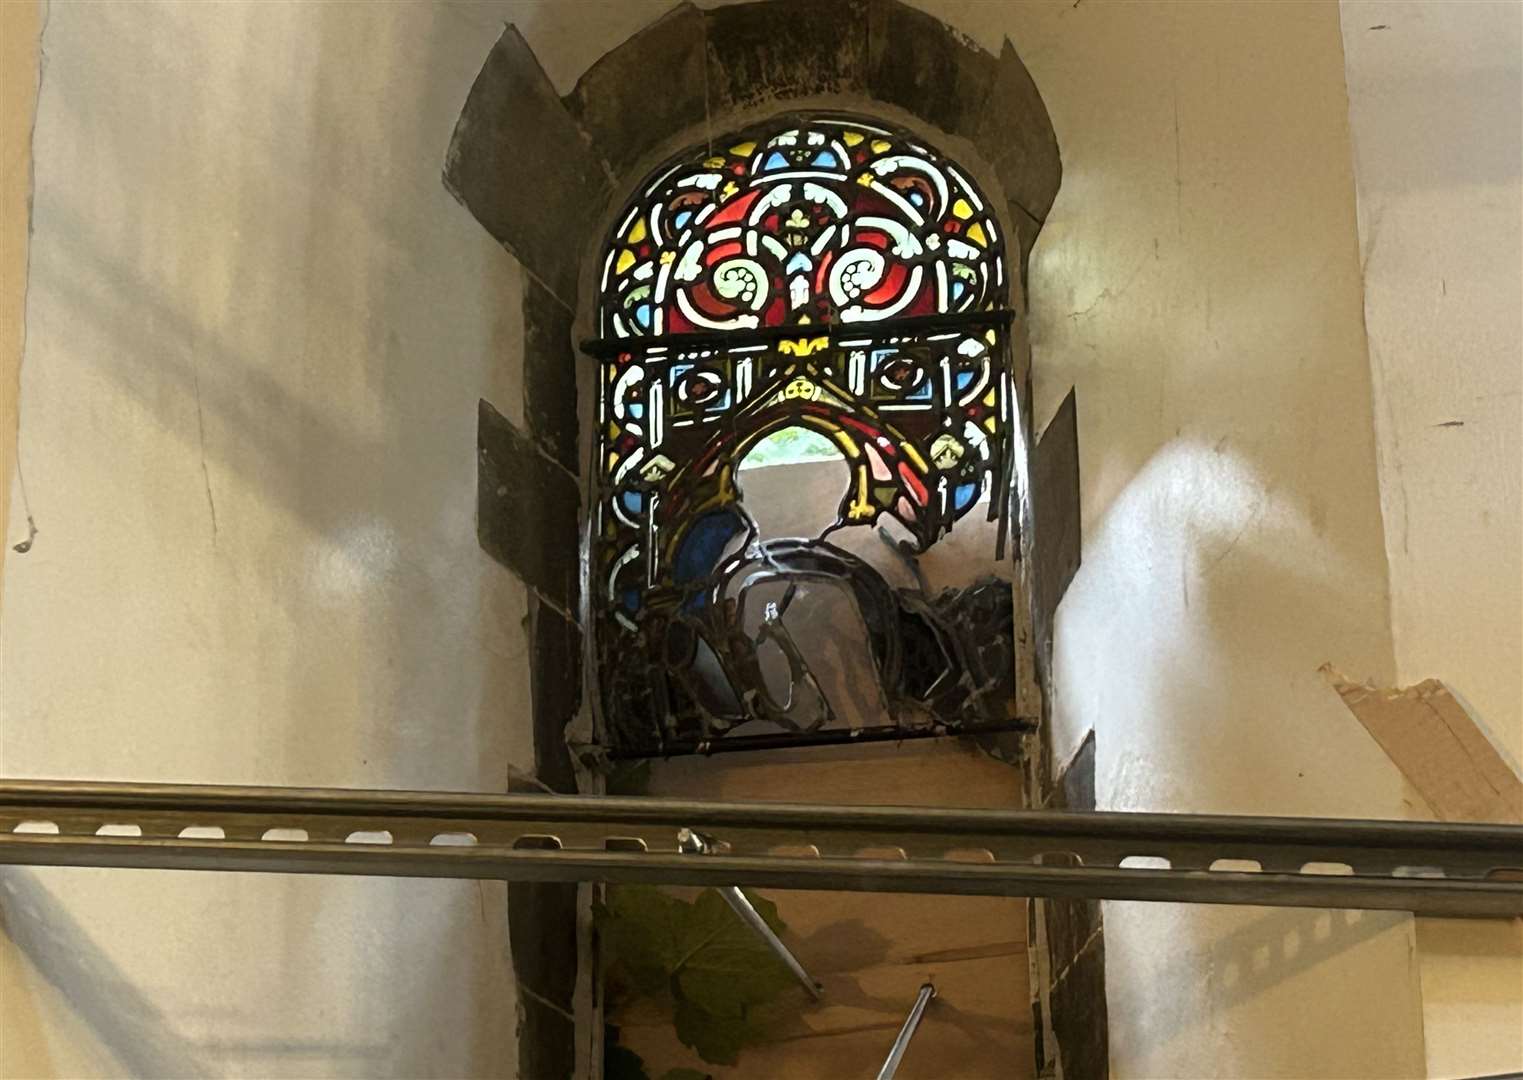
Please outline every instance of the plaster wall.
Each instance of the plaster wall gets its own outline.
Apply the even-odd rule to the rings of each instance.
[[[1432,676],[1445,680],[1514,763],[1523,758],[1523,373],[1523,9],[1514,3],[1345,2],[1342,8],[1381,486],[1391,584],[1391,614],[1398,682],[1406,685]],[[1523,1071],[1523,924],[1420,920],[1418,928],[1428,1073],[1435,1078]]]
[[[516,402],[520,272],[439,182],[444,147],[481,58],[513,11],[508,6],[185,4],[50,5],[40,43],[44,62],[33,152],[36,174],[19,445],[27,496],[12,499],[5,546],[25,540],[27,511],[40,530],[28,552],[5,552],[0,775],[503,791],[510,766],[530,762],[524,587],[478,548],[474,525],[477,398]],[[0,1073],[9,1076],[512,1076],[516,1068],[515,1007],[501,884],[138,872],[7,870],[0,874]]]
[[[38,540],[6,561],[0,773],[30,775],[499,789],[510,764],[528,760],[521,586],[477,551],[472,523],[475,398],[517,407],[518,269],[439,184],[439,162],[466,91],[505,18],[516,22],[562,93],[599,56],[668,6],[663,2],[447,5],[54,5],[45,34],[21,445]],[[1058,615],[1055,706],[1060,760],[1095,728],[1102,808],[1400,817],[1407,809],[1400,779],[1315,673],[1323,660],[1387,682],[1394,676],[1338,12],[1328,4],[1006,4],[948,0],[921,5],[994,52],[1010,36],[1049,105],[1064,158],[1064,185],[1031,261],[1037,423],[1079,386],[1086,561]],[[54,1075],[511,1075],[513,995],[502,946],[500,894],[468,885],[13,871],[5,924],[27,996],[0,1004],[28,1047]],[[1118,1076],[1417,1076],[1425,1065],[1410,918],[1111,903],[1106,912],[1113,1072]]]
[[[1097,733],[1097,805],[1106,809],[1398,817],[1410,812],[1403,780],[1320,680],[1316,667],[1328,659],[1380,680],[1394,676],[1338,9],[1321,3],[1001,5],[944,3],[933,9],[990,48],[1008,32],[1048,105],[1063,155],[1064,183],[1031,258],[1031,331],[1038,425],[1078,386],[1085,562],[1058,612],[1055,642],[1055,752],[1061,765],[1091,726]],[[1410,917],[1110,903],[1105,912],[1112,1073],[1118,1076],[1412,1076],[1424,1070],[1421,1007]]]

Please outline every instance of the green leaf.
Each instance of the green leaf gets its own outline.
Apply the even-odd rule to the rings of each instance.
[[[594,918],[603,948],[611,966],[618,965],[642,994],[655,995],[664,992],[683,952],[681,944],[684,926],[689,922],[691,905],[654,887],[641,885],[627,885],[607,889],[606,903],[595,906]]]
[[[705,890],[690,904],[653,887],[629,885],[607,888],[605,902],[594,906],[594,918],[610,968],[642,995],[658,997],[671,993],[677,1036],[709,1064],[734,1064],[743,1045],[761,1036],[761,1021],[771,1012],[765,1006],[794,984],[790,969],[732,909],[717,890]],[[774,933],[786,929],[772,901],[747,895]],[[691,1080],[680,1069],[662,1080]]]
[[[681,1042],[696,1051],[703,1060],[711,1064],[732,1065],[736,1063],[740,1050],[752,1033],[742,1017],[719,1017],[686,999],[679,999],[676,1004],[675,1017],[676,1032]]]
[[[680,959],[674,972],[681,997],[696,1003],[716,1017],[743,1019],[747,1007],[775,998],[792,984],[794,978],[785,964],[751,928],[743,922],[716,890],[706,890],[692,907],[691,918],[683,924],[679,939]],[[768,910],[761,913],[769,925],[783,926],[770,902],[761,901]]]

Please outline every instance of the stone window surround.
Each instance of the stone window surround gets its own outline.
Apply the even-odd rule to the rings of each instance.
[[[490,52],[469,94],[445,158],[444,185],[524,267],[524,432],[482,401],[478,422],[478,536],[484,549],[524,580],[530,592],[535,766],[537,779],[559,790],[574,790],[574,772],[563,732],[582,708],[582,530],[585,519],[578,433],[589,426],[591,381],[574,341],[593,335],[600,250],[616,213],[652,168],[677,151],[783,113],[827,110],[874,117],[922,136],[969,172],[992,202],[1020,265],[1010,267],[1011,307],[1023,313],[1029,254],[1058,190],[1061,171],[1056,137],[1036,87],[1008,39],[995,58],[940,21],[898,0],[763,0],[710,9],[683,2],[600,58],[564,97],[558,96],[524,37],[510,24]],[[1030,350],[1019,318],[1010,337],[1025,463],[1012,513],[1028,610],[1021,660],[1022,713],[1044,717],[1038,746],[1024,756],[1032,805],[1044,805],[1060,787],[1049,774],[1047,677],[1053,614],[1080,561],[1076,423],[1072,393],[1037,442],[1030,412]],[[518,883],[510,890],[509,917],[521,994],[520,1063],[525,1076],[569,1075],[576,1059],[569,1022],[575,985],[574,891]],[[1060,1058],[1087,1070],[1105,1059],[1103,947],[1095,911],[1095,959],[1083,996],[1098,997],[1101,1028],[1067,1054],[1050,1018],[1051,984],[1038,977],[1037,1030],[1044,1073]]]

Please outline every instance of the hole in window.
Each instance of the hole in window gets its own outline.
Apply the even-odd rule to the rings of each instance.
[[[841,450],[823,434],[803,426],[793,425],[775,432],[757,443],[740,463],[737,469],[744,471],[767,466],[794,464],[819,461],[844,460]]]

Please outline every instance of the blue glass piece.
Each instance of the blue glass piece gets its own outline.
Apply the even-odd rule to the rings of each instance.
[[[933,388],[931,380],[928,379],[923,381],[919,386],[905,396],[905,401],[928,401],[932,399],[933,395]]]
[[[678,230],[684,228],[693,216],[693,211],[689,210],[680,210],[673,218],[674,224]]]
[[[646,405],[642,402],[630,402],[626,404],[626,410],[629,415],[635,419],[639,419],[643,417]]]
[[[807,272],[812,269],[812,262],[806,253],[801,251],[795,253],[790,259],[785,268],[785,273],[791,274],[797,271]]]
[[[825,168],[839,168],[840,164],[835,154],[832,150],[827,149],[819,152],[811,162],[811,166]]]
[[[644,493],[637,491],[626,491],[621,494],[621,500],[625,510],[634,517],[643,512],[644,504]]]
[[[956,389],[960,391],[966,389],[973,381],[976,373],[972,371],[960,371],[956,373],[955,381]]]
[[[722,509],[705,514],[694,523],[684,538],[672,564],[672,579],[678,585],[694,583],[706,579],[718,564],[728,544],[744,532],[746,527],[739,513],[731,509]]]
[[[978,490],[978,485],[970,483],[957,486],[954,492],[954,509],[960,511],[973,502]]]
[[[641,593],[639,589],[626,589],[621,595],[621,603],[624,609],[629,613],[633,613],[639,610],[640,606]]]
[[[765,160],[762,166],[761,172],[769,172],[787,168],[788,166],[788,160],[780,153],[774,150]]]
[[[651,324],[652,310],[650,304],[642,304],[637,307],[634,314],[636,322],[642,327],[648,329]]]
[[[951,283],[951,298],[954,302],[962,297],[967,290],[966,284],[959,280]]]

